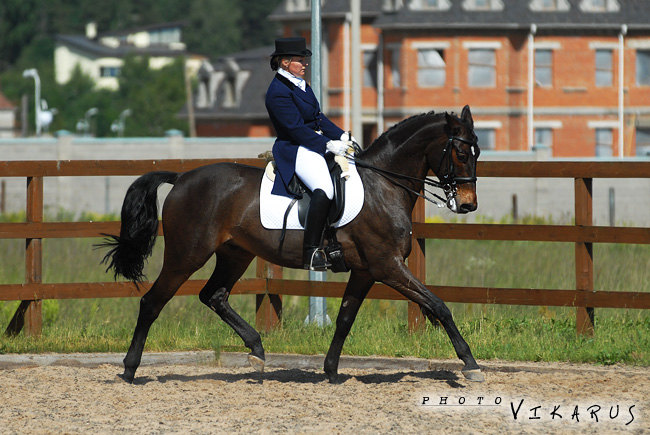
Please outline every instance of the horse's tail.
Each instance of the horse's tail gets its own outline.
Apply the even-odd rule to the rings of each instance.
[[[128,189],[122,206],[120,235],[102,234],[108,237],[103,242],[97,246],[110,248],[109,252],[103,257],[102,264],[107,264],[106,272],[113,268],[115,278],[120,275],[136,283],[145,278],[143,271],[145,259],[151,255],[158,231],[157,188],[164,183],[174,184],[178,178],[178,173],[165,171],[149,172],[135,180]]]

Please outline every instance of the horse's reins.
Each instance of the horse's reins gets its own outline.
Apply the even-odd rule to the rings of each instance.
[[[357,158],[351,154],[346,154],[348,158],[355,162],[357,166],[369,169],[385,178],[392,183],[419,197],[423,198],[439,207],[444,207],[444,205],[426,196],[427,193],[447,204],[450,193],[455,193],[457,185],[477,181],[475,166],[473,175],[468,177],[457,177],[451,154],[451,149],[455,140],[465,143],[470,145],[473,156],[477,155],[475,148],[477,145],[477,140],[471,141],[455,136],[450,136],[445,146],[437,173],[439,173],[446,156],[447,157],[448,167],[445,175],[441,176],[441,181],[430,180],[426,175],[424,179],[394,172],[377,167]],[[424,195],[417,191],[396,180],[395,178],[407,179],[424,183]],[[448,198],[443,198],[432,191],[426,188],[427,185],[442,189]]]

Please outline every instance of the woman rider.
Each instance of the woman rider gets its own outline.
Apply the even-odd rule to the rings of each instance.
[[[289,191],[288,186],[294,174],[312,191],[312,195],[304,229],[303,250],[303,267],[312,270],[326,270],[330,265],[321,247],[323,230],[334,191],[328,168],[324,156],[327,151],[343,156],[348,146],[344,139],[355,140],[321,113],[319,103],[310,87],[304,80],[305,68],[308,64],[306,59],[313,54],[306,47],[306,39],[298,37],[276,39],[275,50],[271,55],[270,65],[272,69],[277,72],[267,91],[265,102],[268,113],[277,135],[272,151],[278,173],[271,193],[284,196],[293,197],[293,193]]]

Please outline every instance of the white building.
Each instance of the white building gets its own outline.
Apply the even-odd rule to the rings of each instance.
[[[77,64],[83,73],[91,77],[95,82],[97,87],[114,90],[118,88],[118,77],[126,56],[134,54],[148,57],[150,69],[159,69],[172,62],[175,58],[182,57],[186,58],[186,67],[189,73],[195,75],[205,57],[187,52],[185,44],[181,40],[181,31],[182,23],[168,23],[153,25],[127,31],[98,34],[96,23],[87,23],[85,35],[57,35],[55,51],[55,74],[57,83],[64,84],[69,81]]]

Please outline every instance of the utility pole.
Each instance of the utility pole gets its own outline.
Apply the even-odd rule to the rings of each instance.
[[[322,95],[321,66],[321,35],[322,31],[321,26],[320,0],[312,0],[311,17],[311,49],[312,53],[311,64],[311,87],[319,103]],[[315,323],[320,326],[328,325],[332,322],[327,314],[327,305],[325,297],[309,297],[309,314],[304,323]],[[309,279],[312,281],[326,281],[326,272],[309,271]]]
[[[352,131],[355,135],[361,146],[364,147],[363,139],[362,112],[362,98],[361,68],[362,54],[360,49],[361,39],[361,7],[360,0],[351,0],[351,15],[352,19],[351,26],[351,66],[352,106]]]

